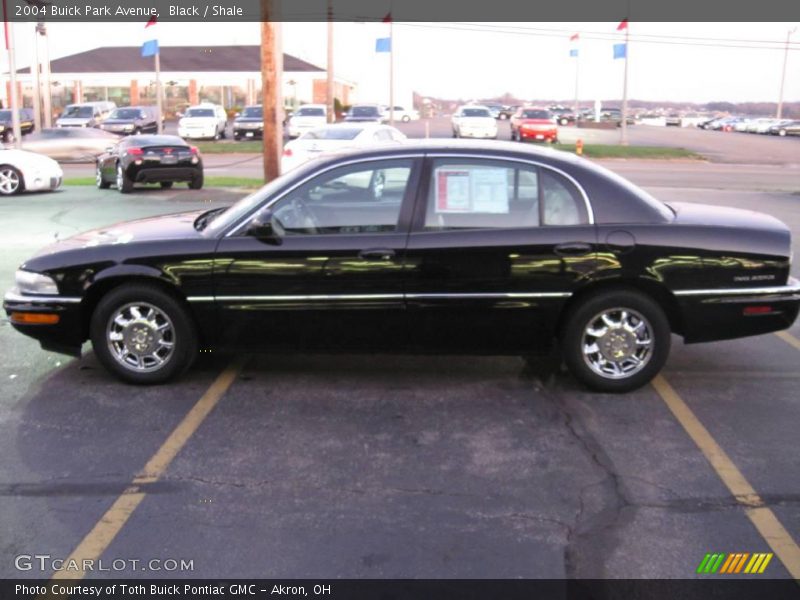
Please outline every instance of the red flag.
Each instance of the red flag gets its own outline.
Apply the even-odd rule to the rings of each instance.
[[[157,25],[157,15],[153,14],[145,26],[145,29],[153,25]]]
[[[388,12],[382,20],[383,23],[392,23],[392,19],[391,12]]]
[[[628,27],[628,18],[624,18],[619,24],[616,29],[618,31],[626,30]]]
[[[569,41],[576,41],[579,39],[579,35],[580,34],[576,33],[571,36],[570,35]]]

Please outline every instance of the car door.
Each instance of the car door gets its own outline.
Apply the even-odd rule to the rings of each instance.
[[[247,234],[247,223],[221,240],[215,262],[215,295],[220,317],[222,343],[229,346],[286,348],[371,350],[399,345],[406,334],[403,271],[404,254],[421,159],[400,158],[366,161],[340,166],[324,171],[284,194],[267,208],[281,233],[278,240],[264,241]]]
[[[424,172],[406,257],[407,302],[410,327],[420,347],[458,352],[515,353],[547,347],[560,311],[570,294],[597,269],[596,233],[586,195],[569,176],[546,166],[509,160],[442,156],[429,158]]]

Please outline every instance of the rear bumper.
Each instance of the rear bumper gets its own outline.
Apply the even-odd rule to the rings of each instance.
[[[553,141],[557,139],[558,133],[556,129],[542,130],[536,130],[521,128],[520,127],[519,134],[522,139],[529,139],[543,141]]]
[[[244,138],[259,139],[263,137],[263,129],[258,129],[238,128],[234,127],[233,132],[234,137]]]
[[[139,183],[153,183],[169,181],[191,181],[196,177],[202,174],[202,166],[187,164],[169,165],[170,166],[157,165],[139,166],[135,168],[129,168],[128,174],[133,181]]]
[[[800,310],[800,281],[790,278],[786,285],[754,288],[680,290],[673,292],[677,299],[683,316],[683,336],[687,343],[701,342],[730,339],[768,333],[785,329],[791,326],[796,319]]]
[[[11,289],[4,297],[3,307],[13,327],[21,333],[39,341],[43,349],[80,357],[81,346],[86,337],[86,330],[82,313],[81,298],[77,297],[55,296],[33,296],[21,294],[15,289]],[[32,313],[37,314],[58,315],[59,321],[55,324],[25,324],[15,321],[15,313]]]

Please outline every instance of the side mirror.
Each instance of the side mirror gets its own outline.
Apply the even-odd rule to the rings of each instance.
[[[282,237],[285,232],[279,223],[275,218],[271,210],[266,210],[257,214],[251,222],[246,234],[264,242],[275,245],[281,245],[283,241]]]
[[[106,147],[105,150],[106,153],[112,153],[114,149],[114,147]]]

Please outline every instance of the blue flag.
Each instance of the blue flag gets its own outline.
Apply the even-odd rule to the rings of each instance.
[[[578,49],[570,49],[570,53],[569,56],[572,57],[578,57]]]
[[[158,40],[153,40],[147,41],[142,45],[141,52],[141,57],[146,57],[153,56],[159,53]]]
[[[377,38],[376,41],[375,52],[391,52],[391,38]]]
[[[627,43],[620,43],[618,44],[614,44],[613,49],[614,59],[622,58],[626,58],[626,54]]]

